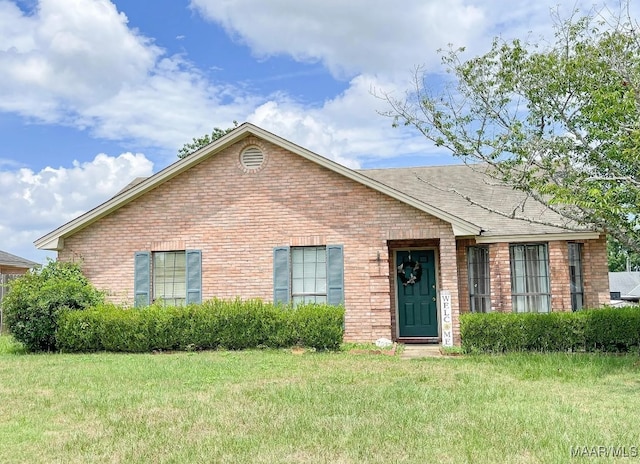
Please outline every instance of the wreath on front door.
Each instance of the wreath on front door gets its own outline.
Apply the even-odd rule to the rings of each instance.
[[[419,282],[421,278],[422,274],[422,268],[419,262],[415,261],[411,259],[411,255],[409,255],[408,260],[404,260],[398,267],[397,274],[401,281],[404,286],[413,285]]]

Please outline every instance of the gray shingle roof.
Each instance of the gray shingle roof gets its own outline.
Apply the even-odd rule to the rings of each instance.
[[[485,236],[501,235],[552,234],[570,231],[585,230],[570,226],[565,219],[536,202],[530,200],[526,202],[524,211],[518,215],[525,216],[548,223],[557,224],[559,226],[542,225],[505,217],[473,204],[463,197],[467,196],[477,203],[498,211],[509,213],[525,198],[524,194],[504,185],[500,185],[482,172],[483,166],[470,167],[466,165],[447,165],[439,166],[361,170],[359,172],[421,201],[435,206],[481,227]]]
[[[0,265],[9,266],[28,269],[33,268],[40,265],[37,263],[0,250]]]
[[[609,283],[611,292],[620,292],[622,299],[640,299],[640,272],[609,272]]]

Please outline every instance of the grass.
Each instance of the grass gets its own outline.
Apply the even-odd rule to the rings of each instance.
[[[570,446],[625,446],[629,452],[640,445],[640,422],[636,416],[640,405],[640,362],[637,356],[515,354],[503,356],[468,356],[406,361],[392,356],[358,355],[349,352],[292,354],[290,350],[232,351],[133,355],[100,353],[88,355],[26,354],[6,335],[0,341],[0,463],[148,462],[159,463],[209,462],[258,463],[463,462],[551,463],[571,461]],[[607,462],[606,458],[589,458],[588,462]]]

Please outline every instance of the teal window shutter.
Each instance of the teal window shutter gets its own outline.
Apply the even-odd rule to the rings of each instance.
[[[186,250],[186,303],[189,304],[193,303],[198,304],[202,302],[202,274],[201,265],[202,259],[200,250]]]
[[[136,252],[134,260],[134,307],[142,307],[150,305],[150,285],[151,263],[151,256],[150,252]]]
[[[331,305],[339,305],[344,303],[344,270],[343,245],[327,245],[327,303]]]
[[[273,300],[275,304],[289,304],[290,300],[290,282],[291,278],[290,273],[290,247],[286,246],[274,248],[273,263],[273,271],[274,293]]]

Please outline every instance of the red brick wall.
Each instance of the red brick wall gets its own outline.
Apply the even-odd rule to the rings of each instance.
[[[467,248],[475,244],[475,239],[466,239],[464,240],[457,240],[457,246],[456,255],[458,271],[458,277],[459,301],[460,313],[470,313],[469,290],[467,256]]]
[[[602,237],[596,240],[583,240],[578,242],[583,243],[583,254],[582,259],[584,287],[585,308],[599,307],[609,302],[609,291],[606,249],[606,239]],[[567,241],[549,241],[548,245],[552,311],[571,311],[571,297]],[[492,310],[502,312],[512,312],[509,243],[497,243],[489,245]],[[459,240],[457,244],[457,255],[459,275],[460,312],[469,312],[469,297],[467,267],[467,247],[474,244],[475,240]]]
[[[203,298],[257,297],[272,301],[273,246],[344,244],[345,268],[346,341],[370,341],[382,337],[392,338],[388,240],[434,238],[440,241],[441,280],[457,295],[455,241],[449,224],[366,187],[272,144],[251,137],[228,148],[66,239],[64,249],[58,254],[61,260],[82,260],[84,273],[99,288],[107,290],[112,301],[131,304],[133,299],[134,252],[147,250],[198,249],[202,252]],[[261,146],[266,155],[266,165],[258,172],[250,173],[240,167],[239,154],[249,143]],[[457,296],[452,305],[457,313]]]
[[[553,241],[548,243],[548,249],[550,272],[551,304],[552,311],[572,311],[571,303],[570,282],[568,252],[568,243],[565,241]]]
[[[497,243],[489,245],[490,272],[491,286],[491,306],[493,311],[504,312],[512,312],[511,292],[510,261],[509,243]]]
[[[607,263],[606,237],[603,235],[597,240],[593,240],[585,241],[583,245],[583,272],[585,299],[584,303],[586,308],[597,308],[610,302],[610,294]]]

